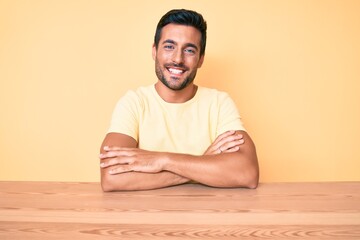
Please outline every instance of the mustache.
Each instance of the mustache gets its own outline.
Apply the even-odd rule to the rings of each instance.
[[[188,70],[188,66],[187,68],[184,64],[180,63],[181,64],[174,63],[170,63],[172,64],[165,64],[164,66],[167,68],[171,68],[172,67],[177,68],[181,68],[187,70]]]

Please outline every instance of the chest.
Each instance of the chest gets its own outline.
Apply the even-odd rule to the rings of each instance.
[[[156,151],[167,151],[200,155],[204,152],[214,139],[216,128],[216,117],[209,108],[205,108],[198,105],[188,107],[183,107],[179,108],[175,107],[168,107],[158,106],[145,109],[140,119],[139,126],[139,146],[144,149]]]

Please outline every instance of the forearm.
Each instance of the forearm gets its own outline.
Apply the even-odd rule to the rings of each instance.
[[[179,154],[173,154],[171,153],[167,154],[165,165],[165,169],[195,181],[209,186],[218,187],[241,187],[256,188],[258,183],[259,173],[256,154],[251,155],[240,152],[229,153],[207,156],[198,156]]]
[[[101,184],[103,191],[107,192],[111,191],[132,190],[145,190],[161,188],[171,186],[177,185],[185,183],[190,180],[172,172],[164,171],[157,173],[130,172],[128,172],[114,175],[108,174],[109,168],[101,170]]]
[[[255,146],[247,133],[243,132],[244,142],[240,147],[235,144],[234,146],[215,141],[205,153],[205,155],[199,156],[184,154],[148,151],[133,147],[106,147],[102,148],[103,152],[100,154],[102,177],[102,184],[104,191],[153,189],[180,184],[192,180],[207,185],[215,187],[241,187],[256,188],[259,180],[259,170]],[[230,138],[230,144],[235,143]]]

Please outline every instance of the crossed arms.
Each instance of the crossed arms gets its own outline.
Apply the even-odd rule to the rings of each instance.
[[[259,174],[258,163],[254,144],[249,135],[243,131],[229,131],[220,135],[208,148],[203,155],[199,156],[187,154],[182,154],[163,152],[148,151],[137,148],[137,142],[129,136],[118,133],[110,133],[106,135],[100,150],[101,184],[104,191],[133,190],[139,190],[154,189],[186,183],[192,180],[205,185],[216,187],[239,187],[256,188],[258,184]]]

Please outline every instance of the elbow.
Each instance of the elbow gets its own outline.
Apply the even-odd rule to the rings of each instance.
[[[258,186],[259,182],[258,178],[254,177],[255,178],[250,179],[245,183],[244,187],[251,189],[256,189]]]
[[[241,175],[243,176],[238,176],[237,179],[235,179],[231,187],[237,187],[242,188],[255,189],[258,187],[259,181],[257,176],[255,175],[251,176],[249,175],[245,175],[247,176]]]
[[[244,185],[243,187],[245,187],[251,189],[255,189],[258,187],[259,181],[259,175],[260,177],[259,170],[259,166],[258,161],[256,155],[252,162],[252,164],[248,166],[246,171],[244,172],[242,180]]]
[[[122,191],[133,190],[139,190],[132,184],[130,184],[128,180],[125,178],[121,178],[121,176],[117,175],[111,175],[104,170],[102,170],[101,173],[101,186],[103,191],[106,192]]]
[[[104,192],[111,192],[115,191],[120,190],[120,186],[117,186],[120,184],[115,184],[115,180],[114,176],[111,175],[107,173],[106,172],[105,170],[101,170],[101,187]]]
[[[101,185],[103,192],[111,192],[115,190],[110,186],[111,185],[106,184],[105,185],[102,181]]]
[[[103,192],[110,192],[115,191],[113,189],[107,186],[104,186],[102,183],[101,185]]]
[[[113,185],[110,180],[106,177],[102,176],[101,179],[101,185],[103,192],[110,192],[115,191],[115,189]]]
[[[245,173],[238,173],[240,172],[234,173],[234,174],[231,178],[227,178],[227,182],[221,181],[216,182],[216,184],[207,184],[207,185],[215,187],[237,188],[242,188],[255,189],[258,187],[259,181],[259,176],[258,171],[248,171]]]
[[[254,168],[254,169],[249,170],[245,173],[240,175],[237,183],[239,187],[242,187],[251,189],[255,189],[258,187],[259,181],[259,172],[258,168]]]
[[[245,188],[246,187],[252,189],[256,189],[258,187],[259,181],[259,171],[257,167],[256,169],[252,170],[247,177],[246,182]]]

